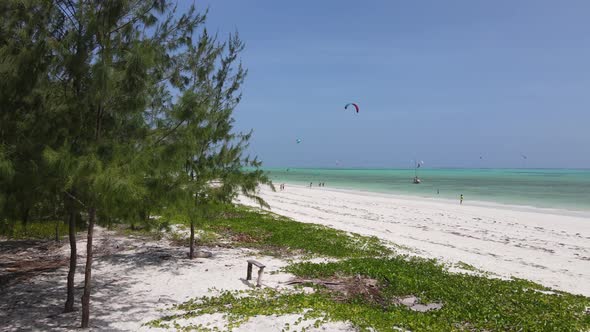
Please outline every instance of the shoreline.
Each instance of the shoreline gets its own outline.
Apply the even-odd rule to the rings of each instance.
[[[470,200],[467,198],[462,205],[467,206],[471,206],[495,209],[502,209],[520,212],[529,212],[534,213],[549,214],[557,216],[567,216],[585,218],[590,218],[590,210],[573,210],[565,208],[559,208],[543,207],[531,205],[508,204],[498,202],[478,200]],[[357,189],[334,187],[319,187],[315,186],[310,189],[318,189],[325,191],[330,191],[354,194],[372,195],[377,197],[388,198],[393,198],[401,200],[415,201],[447,204],[454,205],[458,205],[458,198],[455,200],[443,197],[439,198],[431,196],[425,196],[406,194],[401,194]],[[309,186],[283,181],[283,183],[292,187],[310,190]]]
[[[434,258],[451,265],[465,263],[479,270],[487,271],[497,276],[506,278],[515,277],[531,280],[548,287],[577,294],[590,295],[590,215],[578,214],[563,210],[489,204],[480,205],[466,200],[462,206],[456,201],[403,196],[328,187],[308,187],[286,183],[286,190],[273,192],[263,187],[259,193],[271,206],[270,211],[303,222],[319,224],[363,235],[374,236],[408,250],[410,254],[428,258]],[[241,203],[255,207],[254,202],[242,199]]]
[[[304,169],[295,168],[288,171],[277,169],[266,169],[269,175],[275,183],[287,183],[307,187],[309,183],[326,182],[331,189],[360,191],[392,195],[402,197],[417,197],[437,200],[442,199],[454,201],[462,194],[474,204],[485,206],[498,204],[510,206],[507,208],[526,209],[536,208],[551,210],[557,214],[564,214],[559,210],[568,211],[569,215],[590,216],[590,174],[587,170],[543,169],[480,169],[476,168],[438,169],[421,169],[418,175],[424,181],[419,185],[412,184],[412,179],[415,175],[415,171],[408,169],[353,169],[349,170],[316,168]]]

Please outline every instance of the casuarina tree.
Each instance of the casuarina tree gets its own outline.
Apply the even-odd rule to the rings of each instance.
[[[234,131],[232,115],[241,98],[240,89],[246,74],[238,59],[244,45],[235,33],[224,40],[209,34],[205,28],[206,12],[198,12],[194,6],[180,13],[173,1],[113,0],[5,0],[0,5],[2,20],[0,34],[0,121],[0,181],[2,185],[0,217],[27,220],[35,208],[61,215],[69,224],[71,255],[67,284],[68,292],[65,311],[74,310],[74,279],[76,268],[76,219],[81,212],[87,219],[87,248],[82,306],[82,327],[89,327],[94,225],[104,221],[146,219],[154,207],[179,207],[191,217],[192,228],[204,205],[214,201],[229,201],[239,192],[255,198],[256,184],[269,181],[258,169],[259,162],[244,155],[250,133],[244,134]]]

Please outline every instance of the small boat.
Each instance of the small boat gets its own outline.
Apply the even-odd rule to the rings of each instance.
[[[417,172],[418,174],[418,169],[422,166],[424,162],[423,161],[419,161],[417,162],[416,162],[414,170],[415,170],[415,177],[413,179],[413,184],[419,184],[421,183],[421,179],[418,177]]]

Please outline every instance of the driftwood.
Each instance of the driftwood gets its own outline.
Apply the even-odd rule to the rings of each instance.
[[[339,278],[335,277],[328,279],[310,279],[294,278],[284,283],[287,285],[299,285],[310,284],[323,286],[332,293],[332,297],[338,301],[346,301],[356,297],[360,297],[367,301],[380,305],[385,308],[391,305],[402,305],[413,311],[424,312],[441,309],[444,305],[438,302],[430,303],[421,303],[419,298],[411,295],[403,297],[385,298],[382,293],[377,280],[357,275],[358,276]],[[390,282],[386,279],[386,283]]]
[[[295,278],[288,281],[284,284],[290,285],[301,284],[311,284],[323,286],[332,292],[333,298],[338,301],[345,301],[355,297],[361,297],[368,301],[375,303],[384,304],[385,301],[378,286],[378,282],[377,280],[358,275],[354,277],[345,277],[341,278],[335,277],[328,279],[307,279]]]
[[[295,278],[285,282],[286,285],[305,284],[312,284],[328,286],[329,285],[343,285],[343,281],[335,281],[316,279],[307,279]]]
[[[60,245],[54,241],[12,240],[0,241],[0,289],[7,287],[11,284],[25,280],[45,272],[57,270],[67,264],[67,258],[63,256],[59,250]]]

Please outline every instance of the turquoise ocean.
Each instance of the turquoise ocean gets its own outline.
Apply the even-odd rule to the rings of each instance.
[[[590,212],[590,170],[564,169],[417,169],[417,175],[422,180],[422,184],[412,184],[415,173],[414,169],[323,169],[301,168],[266,168],[275,185],[286,183],[308,185],[312,181],[315,188],[319,182],[324,182],[327,188],[349,189],[383,193],[445,199],[457,199],[462,193],[466,201],[470,200],[514,205]]]

